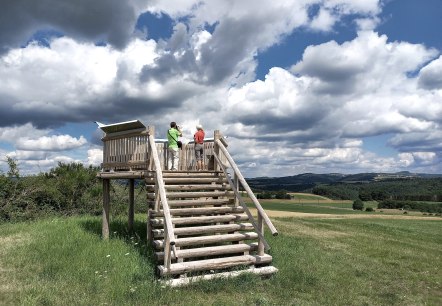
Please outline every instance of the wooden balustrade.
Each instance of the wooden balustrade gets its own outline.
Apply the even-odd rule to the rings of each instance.
[[[102,165],[103,171],[124,171],[143,170],[154,171],[152,159],[150,159],[151,151],[148,145],[148,135],[142,132],[139,135],[121,136],[115,138],[109,137],[103,138],[104,147],[103,152],[103,161]],[[180,151],[179,170],[183,171],[192,170],[196,170],[196,165],[194,149],[194,141],[184,144]],[[214,143],[213,139],[205,140],[204,147],[204,152],[203,163],[207,169],[213,169],[214,165],[214,160],[213,156],[214,150]],[[159,141],[156,146],[162,170],[166,170],[168,160],[169,152],[167,148],[167,142]]]

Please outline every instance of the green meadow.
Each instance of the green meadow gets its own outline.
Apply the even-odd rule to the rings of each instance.
[[[308,218],[273,218],[274,223],[280,233],[278,237],[267,236],[272,249],[269,251],[279,272],[270,278],[263,278],[247,275],[236,278],[196,283],[184,288],[171,288],[163,286],[157,279],[151,249],[146,243],[145,215],[139,214],[136,218],[134,234],[127,233],[125,219],[114,218],[111,223],[111,236],[109,241],[100,240],[101,218],[85,216],[47,219],[30,222],[0,224],[0,305],[277,305],[442,305],[442,220],[360,218],[356,219]]]

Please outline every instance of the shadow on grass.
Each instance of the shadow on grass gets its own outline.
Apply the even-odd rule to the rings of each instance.
[[[152,246],[147,243],[147,233],[146,222],[135,220],[134,219],[133,230],[132,232],[128,232],[127,221],[119,220],[115,220],[110,222],[110,228],[109,239],[118,239],[123,241],[129,245],[137,250],[141,256],[147,260],[153,267],[156,267],[156,261],[154,255],[154,250]],[[87,220],[80,223],[81,227],[86,231],[100,237],[102,236],[102,225],[101,220],[97,219],[95,220]]]

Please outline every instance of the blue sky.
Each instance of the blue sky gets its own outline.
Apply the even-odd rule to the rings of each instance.
[[[210,133],[219,128],[229,139],[231,152],[246,176],[283,176],[308,172],[321,173],[392,172],[401,171],[442,173],[442,60],[441,55],[442,1],[380,0],[230,1],[213,1],[75,0],[7,1],[0,11],[0,154],[0,170],[6,171],[5,156],[16,158],[23,173],[30,174],[48,170],[59,162],[80,162],[97,165],[101,162],[100,132],[93,121],[111,123],[136,119],[156,127],[157,137],[162,139],[169,121],[178,121],[184,128],[185,136],[190,138],[199,122]]]

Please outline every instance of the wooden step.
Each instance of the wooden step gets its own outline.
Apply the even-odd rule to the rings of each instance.
[[[197,282],[205,280],[222,279],[237,277],[241,275],[249,273],[262,276],[267,276],[272,275],[278,272],[278,269],[273,266],[269,266],[257,267],[252,266],[250,268],[242,270],[226,272],[214,273],[207,274],[189,277],[174,278],[161,281],[165,286],[175,287],[179,287],[188,285]]]
[[[218,233],[239,231],[252,230],[254,229],[252,223],[240,223],[236,224],[232,224],[214,225],[202,226],[186,227],[174,228],[174,234],[179,236],[182,235],[197,235],[213,233]],[[154,238],[164,237],[164,229],[153,229],[153,234]]]
[[[194,271],[215,270],[224,269],[239,266],[255,264],[263,264],[272,262],[272,257],[266,254],[262,256],[254,255],[246,255],[229,257],[186,262],[178,263],[174,263],[170,265],[170,269],[161,265],[158,266],[159,274],[162,276],[166,275],[181,274]]]
[[[216,246],[177,250],[177,257],[181,259],[193,258],[198,257],[206,257],[227,254],[231,254],[247,252],[251,252],[257,250],[258,246],[258,243],[254,243],[248,244],[240,243],[242,244],[236,244]],[[164,252],[156,252],[155,255],[157,260],[164,260]]]
[[[163,170],[163,177],[190,177],[188,176],[195,177],[209,177],[220,176],[224,175],[222,171],[212,171],[214,170],[206,171],[173,171]]]
[[[181,198],[192,198],[213,197],[233,197],[235,192],[231,191],[204,191],[202,192],[167,192],[166,197],[168,198],[166,199]],[[152,193],[148,193],[147,196],[148,199],[155,199],[155,195]]]
[[[228,215],[208,216],[191,217],[171,218],[172,223],[176,225],[204,224],[212,223],[216,223],[236,221],[244,221],[248,220],[248,216],[245,214],[232,214]],[[152,225],[164,225],[164,218],[154,218],[150,220]]]
[[[173,216],[178,216],[201,215],[223,214],[230,213],[240,213],[244,212],[244,208],[239,206],[240,207],[215,207],[193,208],[178,208],[170,209],[170,215]],[[160,212],[151,212],[152,217],[157,217],[164,216],[164,214],[162,210],[158,211]]]
[[[245,232],[243,233],[226,234],[218,235],[201,236],[193,237],[179,238],[175,239],[175,247],[190,246],[208,244],[223,242],[227,242],[257,239],[259,235],[255,232]],[[154,240],[153,243],[156,249],[163,249],[164,245],[163,240]]]
[[[169,207],[192,206],[197,206],[216,205],[224,205],[231,204],[233,203],[232,199],[220,198],[222,199],[214,199],[208,198],[210,199],[205,199],[185,200],[170,200],[168,201]]]
[[[166,177],[162,179],[166,185],[175,184],[198,184],[219,183],[217,184],[227,183],[227,179],[223,177]],[[154,185],[156,181],[152,178],[146,178],[145,181],[147,185]]]
[[[166,192],[167,191],[176,190],[181,191],[185,191],[206,190],[231,190],[230,185],[220,184],[195,184],[193,185],[165,185]],[[153,185],[146,185],[146,190],[151,192],[155,191],[155,186]]]

